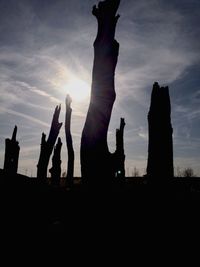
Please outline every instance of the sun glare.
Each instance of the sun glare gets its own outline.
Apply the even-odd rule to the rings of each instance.
[[[90,87],[88,83],[83,80],[80,79],[76,77],[73,77],[69,79],[65,86],[66,94],[69,94],[71,96],[72,100],[76,101],[81,102],[85,100],[89,97],[90,91]]]

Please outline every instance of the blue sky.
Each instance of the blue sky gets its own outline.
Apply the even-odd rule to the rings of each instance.
[[[94,0],[19,0],[0,0],[0,114],[0,168],[3,167],[5,138],[10,137],[15,124],[18,125],[18,139],[21,147],[19,165],[19,172],[24,174],[35,175],[40,147],[40,141],[42,132],[48,133],[54,108],[59,103],[63,104],[60,119],[64,121],[65,106],[64,101],[67,93],[71,91],[73,100],[72,127],[74,146],[76,154],[75,169],[75,175],[80,175],[80,164],[79,155],[81,134],[89,102],[89,93],[93,60],[93,42],[96,35],[96,20],[91,14],[92,6],[98,2]],[[169,85],[172,109],[172,121],[174,132],[174,165],[181,168],[192,167],[197,175],[200,175],[200,79],[199,75],[200,67],[200,30],[199,26],[200,14],[200,2],[196,0],[169,1],[159,0],[121,0],[119,11],[120,17],[117,27],[116,38],[120,44],[120,51],[116,74],[116,90],[117,96],[109,129],[108,140],[110,151],[115,151],[115,130],[119,125],[120,117],[125,117],[126,122],[125,133],[126,174],[130,176],[135,166],[144,174],[147,162],[148,135],[147,115],[150,103],[150,96],[153,83],[157,81],[162,85]],[[64,127],[60,134],[63,142],[62,155],[62,170],[66,170],[67,160],[67,152],[65,144]]]

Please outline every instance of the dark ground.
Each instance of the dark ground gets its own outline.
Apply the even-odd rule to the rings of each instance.
[[[145,210],[150,207],[158,208],[160,203],[169,207],[172,203],[174,206],[178,205],[182,206],[184,204],[194,206],[200,206],[200,178],[175,178],[168,183],[164,184],[160,183],[148,184],[143,177],[128,177],[124,183],[117,183],[108,188],[94,189],[87,188],[82,185],[80,178],[75,178],[75,186],[71,189],[65,186],[63,180],[60,186],[42,185],[38,183],[37,179],[19,175],[15,177],[5,177],[1,175],[0,191],[1,193],[1,204],[2,208],[8,210],[23,211],[23,217],[28,220],[29,218],[33,219],[38,223],[48,228],[54,225],[60,225],[64,221],[71,222],[70,214],[80,217],[82,212],[88,212],[95,215],[103,216],[103,213],[109,212],[110,215],[118,216],[125,211],[127,216],[132,215],[141,207]]]
[[[102,242],[108,249],[119,244],[123,247],[130,243],[130,246],[140,248],[147,251],[152,248],[154,241],[157,247],[162,246],[164,240],[171,242],[170,246],[174,246],[192,238],[199,240],[200,222],[199,216],[200,210],[200,178],[176,178],[166,185],[146,184],[144,178],[128,178],[124,184],[119,184],[107,190],[88,190],[81,185],[78,179],[76,179],[76,184],[72,190],[65,187],[55,187],[48,185],[40,185],[37,181],[37,179],[20,176],[6,178],[1,175],[0,194],[1,223],[0,234],[7,239],[14,238],[18,242],[25,236],[29,241],[33,238],[37,240],[62,237],[72,250],[76,248],[87,249],[86,242],[92,247]]]
[[[190,247],[199,242],[200,232],[200,221],[199,217],[200,207],[200,178],[176,178],[168,184],[146,184],[144,178],[128,178],[124,184],[116,184],[112,189],[88,190],[81,185],[79,179],[75,179],[76,184],[72,190],[65,187],[54,187],[37,183],[37,179],[20,176],[6,178],[1,175],[0,194],[0,200],[1,220],[0,229],[1,243],[8,242],[8,251],[10,251],[10,245],[15,243],[14,248],[19,247],[27,250],[38,257],[39,246],[42,253],[48,246],[48,258],[51,253],[57,255],[61,253],[60,247],[65,248],[64,256],[68,255],[75,262],[80,258],[81,252],[86,258],[96,254],[95,262],[108,256],[116,259],[125,255],[133,260],[137,257],[142,261],[145,259],[144,255],[150,254],[157,259],[157,255],[151,253],[164,253],[171,257],[172,253],[177,254],[177,249]],[[31,251],[30,247],[32,242],[37,243]],[[64,243],[64,247],[61,246],[61,239]],[[110,253],[114,248],[114,254]]]

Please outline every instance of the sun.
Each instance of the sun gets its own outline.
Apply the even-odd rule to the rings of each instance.
[[[90,88],[89,84],[85,81],[81,79],[74,76],[75,77],[72,77],[67,81],[65,86],[66,94],[69,94],[71,96],[72,100],[73,101],[81,102],[85,100],[89,97],[90,93]]]

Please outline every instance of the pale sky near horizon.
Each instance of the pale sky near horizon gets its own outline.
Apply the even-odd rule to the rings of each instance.
[[[42,132],[48,133],[54,109],[58,102],[62,104],[60,121],[64,122],[65,108],[65,94],[70,93],[73,99],[72,130],[76,158],[75,165],[75,175],[80,177],[80,139],[88,107],[91,81],[91,75],[93,60],[93,42],[96,36],[97,25],[96,20],[91,14],[92,6],[99,2],[95,0],[19,0],[0,0],[0,168],[3,168],[5,138],[11,137],[14,126],[18,125],[18,133],[17,138],[20,144],[19,173],[35,176],[40,147],[41,136]],[[120,44],[120,49],[118,63],[116,70],[116,92],[117,96],[114,106],[108,136],[108,144],[111,152],[115,151],[115,130],[119,127],[120,117],[124,117],[126,121],[125,134],[126,174],[130,177],[135,166],[139,169],[142,176],[145,172],[147,163],[148,133],[147,115],[150,103],[150,98],[153,82],[158,81],[160,85],[168,85],[171,97],[174,150],[174,166],[182,168],[192,167],[197,175],[200,176],[200,69],[200,0],[167,0],[122,0],[118,12],[121,16],[117,24],[116,38]],[[62,169],[66,171],[67,161],[67,153],[63,126],[60,134],[63,143],[62,152]]]

